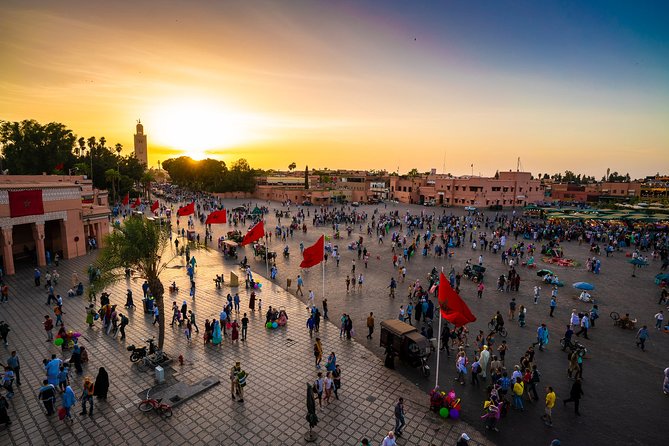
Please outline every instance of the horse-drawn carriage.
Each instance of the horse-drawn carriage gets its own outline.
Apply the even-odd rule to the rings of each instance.
[[[238,243],[242,242],[243,238],[243,233],[239,230],[232,230],[234,231],[229,231],[227,234],[227,239],[235,242]]]
[[[276,259],[276,252],[267,250],[269,249],[266,246],[261,244],[254,244],[254,256],[257,260],[259,258],[263,260],[272,261]]]

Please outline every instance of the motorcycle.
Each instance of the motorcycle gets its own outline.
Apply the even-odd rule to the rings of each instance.
[[[577,351],[579,354],[579,356],[584,356],[587,354],[587,350],[585,346],[576,340],[572,341],[570,340],[568,341],[564,338],[560,339],[560,344],[564,352],[568,348],[570,351],[570,353]]]
[[[137,348],[135,345],[128,345],[127,350],[131,352],[130,359],[132,362],[136,362],[147,356],[147,346]],[[155,342],[153,338],[151,338],[144,341],[149,344],[148,346],[148,355],[153,355],[157,350],[157,349],[154,343]]]

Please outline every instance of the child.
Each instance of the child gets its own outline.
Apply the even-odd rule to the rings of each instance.
[[[69,384],[69,368],[65,366],[60,366],[60,371],[57,376],[58,380],[58,386],[61,392],[61,393],[65,391],[66,388]]]

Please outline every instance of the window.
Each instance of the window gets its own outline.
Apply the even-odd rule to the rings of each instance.
[[[501,191],[501,187],[492,187],[492,192],[499,192]]]
[[[412,191],[412,187],[409,187],[408,190],[409,193],[413,192]]]

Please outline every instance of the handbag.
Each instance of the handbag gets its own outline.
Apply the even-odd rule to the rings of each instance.
[[[58,416],[59,420],[63,420],[66,416],[67,414],[67,410],[63,407],[62,407],[58,409]]]

